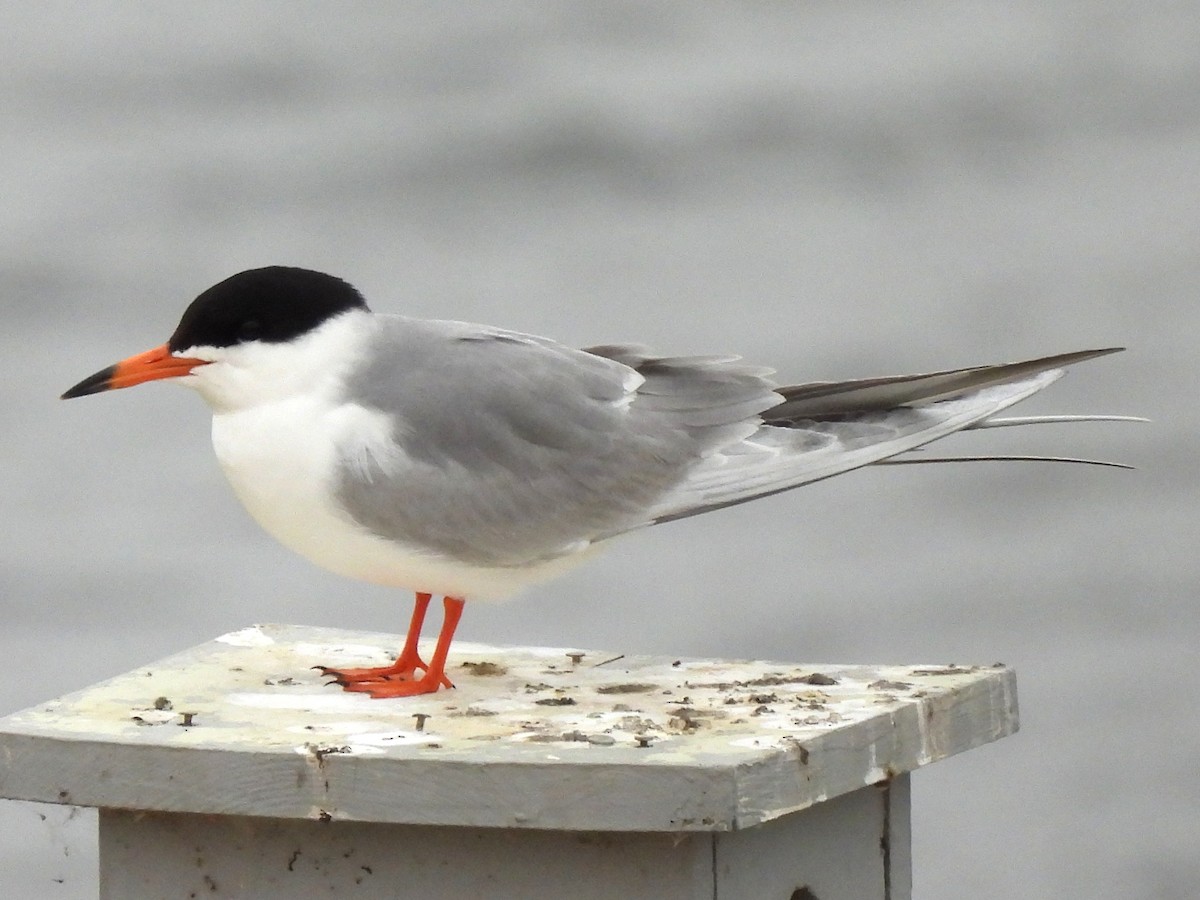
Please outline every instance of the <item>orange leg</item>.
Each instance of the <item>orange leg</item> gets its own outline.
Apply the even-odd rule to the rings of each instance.
[[[375,698],[401,697],[432,693],[442,687],[453,687],[444,672],[450,646],[464,607],[464,602],[461,598],[444,597],[444,620],[434,653],[424,675],[419,678],[400,680],[396,679],[342,682],[345,691],[364,692]]]
[[[416,675],[417,670],[428,671],[428,665],[420,658],[417,647],[427,609],[431,601],[431,593],[417,593],[414,607],[404,647],[396,660],[392,665],[380,667],[339,669],[325,666],[315,666],[321,673],[333,678],[333,682],[345,686],[356,683],[392,680],[412,680]],[[444,686],[451,686],[447,679]]]

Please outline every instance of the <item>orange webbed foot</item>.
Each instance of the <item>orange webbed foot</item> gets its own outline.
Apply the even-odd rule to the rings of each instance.
[[[422,660],[416,649],[426,610],[431,598],[428,593],[418,593],[405,645],[396,661],[391,666],[360,668],[313,667],[349,692],[365,693],[374,698],[405,697],[432,693],[443,687],[453,688],[453,684],[445,675],[446,660],[451,643],[465,603],[461,598],[444,597],[444,620],[434,653],[428,665]],[[421,676],[417,677],[417,671],[424,671]]]
[[[424,672],[428,670],[428,666],[417,654],[408,659],[402,654],[392,665],[379,667],[341,668],[320,665],[312,667],[323,675],[331,678],[333,683],[344,685],[356,683],[390,680],[410,681],[416,679],[418,671]]]
[[[416,696],[433,693],[443,687],[453,689],[453,685],[444,674],[427,673],[420,678],[413,680],[387,680],[365,681],[342,684],[343,691],[365,693],[372,698],[379,699]]]

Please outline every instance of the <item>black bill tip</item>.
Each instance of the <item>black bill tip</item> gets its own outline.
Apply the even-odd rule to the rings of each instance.
[[[70,399],[106,391],[111,387],[111,382],[116,370],[116,366],[112,365],[86,378],[62,394],[60,399]]]

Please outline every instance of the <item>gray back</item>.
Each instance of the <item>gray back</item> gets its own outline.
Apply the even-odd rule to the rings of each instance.
[[[763,370],[739,365],[729,358],[652,358],[642,348],[618,346],[577,350],[540,338],[474,325],[378,315],[370,362],[346,387],[355,401],[391,417],[392,433],[405,454],[393,464],[370,457],[341,471],[339,497],[357,521],[384,537],[420,544],[462,561],[487,566],[522,566],[555,558],[588,542],[647,524],[658,500],[686,478],[692,466],[720,447],[740,441],[760,427],[757,414],[779,402]]]

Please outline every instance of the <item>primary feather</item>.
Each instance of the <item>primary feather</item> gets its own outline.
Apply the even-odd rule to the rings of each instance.
[[[943,371],[934,373],[788,386],[777,390],[783,401],[762,413],[763,423],[748,439],[704,461],[655,509],[655,523],[677,519],[773,494],[885,460],[953,433],[982,424],[997,413],[1053,383],[1064,374],[1063,366],[1115,352],[1121,347],[1050,356],[1016,363]]]

